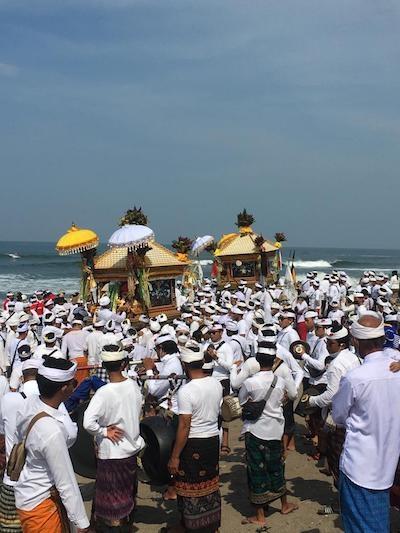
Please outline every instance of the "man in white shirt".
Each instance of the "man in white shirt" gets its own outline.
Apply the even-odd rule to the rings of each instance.
[[[328,314],[328,318],[340,325],[342,324],[344,316],[344,312],[340,309],[338,301],[333,301],[329,304],[331,309]]]
[[[346,428],[346,437],[340,460],[340,477],[339,482],[342,519],[346,532],[365,531],[390,531],[389,508],[389,492],[393,482],[400,452],[400,420],[398,409],[400,402],[400,374],[390,372],[390,360],[383,350],[385,336],[383,319],[378,313],[366,312],[349,328],[358,354],[364,361],[361,366],[350,371],[342,378],[338,391],[332,401],[332,414],[334,422]]]
[[[26,440],[25,447],[27,454],[25,464],[14,489],[16,507],[24,531],[47,530],[59,533],[65,528],[64,516],[65,510],[69,520],[79,532],[89,531],[89,523],[70,458],[68,448],[76,441],[77,427],[66,413],[59,410],[60,405],[71,394],[75,384],[76,365],[63,359],[48,358],[39,368],[37,378],[40,396],[33,395],[17,414],[15,442],[21,442],[26,434],[33,417],[43,412],[47,414],[35,422]]]
[[[318,317],[318,313],[314,310],[310,310],[305,313],[305,325],[306,323],[307,332],[306,341],[310,347],[311,352],[316,342],[318,337],[316,336],[315,331],[315,321]]]
[[[38,395],[39,391],[36,380],[37,371],[42,361],[35,359],[29,359],[22,364],[23,384],[19,392],[10,392],[4,395],[1,402],[1,424],[3,428],[1,433],[4,433],[5,439],[6,461],[8,461],[14,442],[16,427],[16,419],[18,411],[22,409],[27,398],[33,395]],[[5,470],[2,484],[0,490],[0,507],[2,511],[0,514],[0,531],[7,531],[20,527],[18,515],[15,506],[14,487],[16,482],[11,480]]]
[[[297,302],[294,308],[296,315],[296,329],[299,336],[301,340],[306,341],[307,329],[305,323],[305,319],[304,315],[308,309],[308,305],[304,294],[299,294]]]
[[[249,355],[250,351],[246,340],[243,336],[238,334],[239,330],[238,322],[231,320],[226,323],[226,327],[227,343],[231,346],[233,353],[233,363],[237,365],[238,364],[242,364]]]
[[[210,328],[211,343],[213,344],[207,346],[207,353],[213,358],[214,362],[213,378],[217,379],[221,384],[223,388],[223,393],[224,397],[230,394],[230,374],[233,363],[233,351],[229,343],[222,340],[222,337],[224,332],[223,327],[219,324],[215,324]],[[231,452],[229,445],[229,422],[222,422],[223,433],[221,447],[221,455],[227,455]]]
[[[79,367],[87,366],[87,344],[86,340],[88,335],[88,331],[82,329],[83,327],[83,322],[79,319],[74,319],[72,322],[72,330],[65,334],[62,340],[61,350],[65,357],[77,363],[78,367],[76,378],[79,383],[89,375],[89,370],[79,370]]]
[[[15,363],[19,362],[19,358],[18,349],[22,344],[26,344],[28,342],[27,337],[28,337],[29,327],[27,323],[22,323],[24,324],[19,324],[16,328],[16,333],[11,339],[8,345],[8,350],[9,372],[11,376],[11,374]]]
[[[143,365],[146,370],[146,376],[154,376],[155,373],[164,376],[179,375],[183,374],[182,366],[179,357],[178,347],[174,339],[171,335],[167,334],[158,336],[155,342],[155,346],[156,352],[160,360],[159,364],[153,359],[149,357],[143,360]],[[164,398],[163,402],[159,404],[163,409],[171,411],[178,416],[178,409],[177,398],[175,394],[170,396],[170,381],[167,379],[159,379],[157,380],[148,380],[147,385],[148,393],[155,398],[158,402]]]
[[[115,313],[110,309],[111,303],[109,296],[104,296],[100,298],[99,303],[100,307],[96,314],[96,321],[104,321],[105,323],[112,319],[115,322],[120,325],[124,321],[126,317],[126,312],[120,313]]]
[[[96,524],[99,530],[107,529],[111,527],[132,527],[137,488],[137,455],[144,446],[144,441],[140,434],[139,424],[142,405],[142,395],[138,386],[134,380],[125,377],[123,373],[129,362],[126,352],[115,346],[109,345],[103,349],[101,356],[104,366],[109,374],[110,382],[97,390],[85,412],[83,426],[91,435],[95,436],[98,452],[96,482],[94,501],[94,516]]]
[[[324,438],[326,443],[326,456],[329,472],[332,476],[335,487],[338,488],[339,472],[339,459],[344,444],[345,432],[344,428],[336,426],[333,421],[331,415],[332,399],[338,390],[341,378],[354,368],[360,366],[361,362],[355,353],[349,350],[350,342],[349,330],[341,326],[336,326],[331,331],[327,339],[327,349],[332,359],[327,368],[326,373],[327,387],[325,391],[317,396],[310,396],[308,402],[311,407],[316,406],[322,409],[322,418],[324,422],[324,426],[318,438]],[[331,514],[338,511],[336,506],[325,506],[318,514]]]
[[[260,365],[260,372],[249,378],[244,382],[239,392],[239,401],[242,406],[248,402],[259,402],[268,397],[260,417],[254,420],[244,420],[242,432],[245,436],[247,467],[247,475],[250,501],[256,507],[256,515],[243,520],[242,524],[253,524],[262,527],[266,525],[264,506],[277,499],[281,498],[281,513],[287,514],[297,509],[298,505],[287,502],[286,491],[286,484],[284,474],[283,451],[281,442],[284,430],[284,419],[282,405],[285,392],[287,392],[289,398],[293,400],[296,395],[295,387],[288,388],[284,379],[273,374],[272,369],[276,355],[276,350],[270,342],[260,341],[256,358]]]
[[[51,356],[51,357],[56,358],[61,358],[65,359],[65,355],[61,351],[57,345],[57,337],[55,332],[48,330],[42,334],[43,343],[38,346],[33,353],[33,357],[41,360]]]
[[[318,316],[321,312],[322,302],[322,293],[320,289],[320,283],[318,280],[314,280],[312,286],[312,291],[309,296],[309,306],[310,308],[315,310],[318,314]]]
[[[176,490],[178,497],[178,506],[182,515],[182,525],[185,531],[200,530],[213,533],[219,530],[221,522],[221,498],[219,488],[219,435],[218,420],[222,398],[222,388],[220,383],[213,377],[207,375],[203,370],[204,358],[202,349],[195,341],[191,341],[181,349],[181,359],[189,382],[181,387],[178,394],[179,424],[175,442],[168,465],[171,475],[175,476]]]
[[[285,311],[280,314],[279,319],[279,324],[281,328],[277,335],[277,342],[289,351],[292,343],[299,340],[299,334],[294,330],[293,325],[296,316],[293,311]]]
[[[325,318],[327,319],[321,319],[315,320],[315,332],[317,339],[310,354],[304,353],[300,356],[305,363],[304,369],[305,376],[308,381],[305,386],[311,385],[316,387],[320,386],[321,390],[326,388],[325,364],[325,360],[329,355],[326,344],[327,342],[327,336],[329,329],[332,325],[332,320]]]

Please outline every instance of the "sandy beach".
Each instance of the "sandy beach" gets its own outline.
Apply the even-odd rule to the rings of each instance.
[[[331,478],[321,474],[313,461],[309,461],[307,456],[308,446],[307,442],[301,435],[305,430],[302,419],[297,417],[299,437],[297,439],[298,452],[290,452],[286,464],[286,477],[290,498],[299,505],[299,509],[294,513],[284,516],[279,513],[279,501],[272,503],[267,518],[268,533],[331,533],[343,531],[339,515],[321,516],[316,513],[321,506],[335,501],[336,492],[332,484]],[[241,525],[242,515],[248,516],[253,511],[247,499],[247,484],[243,442],[238,441],[241,425],[240,421],[236,421],[232,426],[231,442],[232,454],[220,461],[220,475],[222,499],[222,522],[221,533],[231,533],[235,531],[248,532],[260,531],[256,526]],[[135,523],[138,531],[145,533],[157,533],[166,523],[173,524],[178,520],[175,502],[162,502],[162,487],[155,487],[140,481],[138,492],[138,505]],[[90,515],[93,481],[79,478],[88,515]],[[398,531],[400,518],[399,512],[392,510],[392,531]]]

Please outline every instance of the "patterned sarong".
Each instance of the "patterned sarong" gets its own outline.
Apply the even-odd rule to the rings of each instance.
[[[186,531],[193,533],[211,533],[219,529],[221,521],[221,498],[219,488],[219,436],[207,438],[196,438],[188,439],[187,444],[181,454],[179,469],[175,486],[178,497],[178,508],[182,515],[182,521]]]
[[[347,476],[340,472],[339,483],[341,512],[344,529],[346,533],[381,533],[390,531],[389,500],[389,490],[377,490],[367,489],[357,485],[350,480]]]
[[[264,505],[281,497],[286,493],[286,484],[284,474],[283,450],[281,441],[277,440],[266,441],[256,437],[248,431],[245,436],[247,467],[247,472],[250,502],[256,505]]]
[[[137,489],[137,459],[135,455],[130,457],[121,459],[98,459],[95,490],[95,494],[92,512],[96,521],[96,531],[101,529],[101,524],[114,527],[120,526],[133,523],[133,513],[135,509]]]
[[[20,522],[15,505],[15,501],[14,490],[12,486],[7,485],[3,483],[0,488],[0,532],[5,533],[14,533],[22,531]]]

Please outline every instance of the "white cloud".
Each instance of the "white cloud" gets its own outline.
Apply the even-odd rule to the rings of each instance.
[[[14,77],[18,75],[19,71],[18,67],[15,65],[0,62],[0,76],[9,77]]]

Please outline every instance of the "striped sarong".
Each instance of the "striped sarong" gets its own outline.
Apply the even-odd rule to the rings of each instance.
[[[390,529],[389,496],[389,489],[385,490],[376,490],[364,488],[355,484],[342,472],[340,472],[339,482],[341,513],[344,529],[346,533],[388,533]]]
[[[13,533],[22,531],[20,522],[15,505],[15,500],[14,491],[13,487],[2,483],[0,489],[0,533]]]
[[[250,502],[256,505],[264,505],[281,497],[286,493],[286,484],[284,474],[284,466],[282,442],[278,440],[272,440],[268,441],[257,438],[248,431],[245,435],[248,485]]]
[[[182,517],[182,524],[189,533],[210,533],[218,530],[221,523],[221,498],[219,488],[219,436],[206,438],[194,438],[188,439],[185,447],[181,454],[179,468],[175,486],[178,499],[178,507]]]

